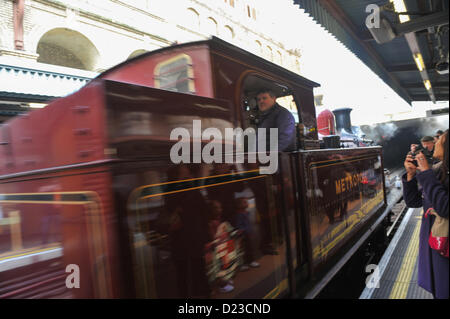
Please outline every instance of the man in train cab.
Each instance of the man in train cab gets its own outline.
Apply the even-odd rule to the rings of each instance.
[[[259,115],[257,129],[266,128],[266,151],[274,151],[270,146],[270,129],[274,128],[278,129],[278,151],[283,152],[296,151],[296,135],[295,120],[292,114],[285,108],[279,105],[276,101],[276,94],[268,88],[264,88],[259,90],[256,96],[259,110]],[[259,180],[252,184],[251,188],[255,195],[256,199],[255,204],[261,220],[261,240],[260,244],[263,254],[268,255],[278,255],[275,240],[272,235],[272,227],[273,219],[278,219],[281,215],[271,216],[269,207],[266,199],[267,193],[266,185],[264,180]],[[279,219],[277,224],[280,225]]]
[[[274,92],[265,88],[257,92],[257,102],[260,116],[257,127],[260,128],[266,128],[266,151],[270,150],[270,128],[278,128],[278,151],[284,152],[295,151],[296,149],[296,136],[295,119],[289,110],[279,105],[276,101],[277,98]]]

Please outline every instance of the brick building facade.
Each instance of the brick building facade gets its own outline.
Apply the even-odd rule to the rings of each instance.
[[[248,0],[57,0],[0,0],[0,87],[0,108],[5,109],[20,105],[25,108],[34,102],[45,103],[49,98],[63,96],[76,90],[100,72],[137,55],[176,43],[181,43],[205,39],[214,35],[265,58],[295,72],[300,73],[300,57],[299,50],[282,40],[276,40],[277,15],[273,14],[274,10],[286,10],[291,6],[290,1]],[[32,91],[20,83],[33,82]],[[13,113],[0,114],[0,121]],[[50,84],[53,89],[52,94],[46,91]]]

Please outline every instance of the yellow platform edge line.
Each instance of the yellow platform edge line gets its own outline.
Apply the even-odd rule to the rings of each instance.
[[[419,237],[421,222],[419,221],[415,224],[415,228],[411,239],[406,252],[403,258],[402,264],[390,294],[389,299],[406,299],[407,294],[410,283],[412,278],[413,272],[414,267],[417,261],[418,252],[419,248]]]

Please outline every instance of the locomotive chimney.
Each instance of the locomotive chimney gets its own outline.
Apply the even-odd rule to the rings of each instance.
[[[339,109],[335,109],[333,112],[335,116],[336,124],[336,131],[339,132],[343,131],[348,134],[354,134],[352,130],[350,115],[350,112],[353,110],[350,108],[341,108]]]

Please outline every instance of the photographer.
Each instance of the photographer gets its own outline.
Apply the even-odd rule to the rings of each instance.
[[[443,135],[444,132],[442,130],[438,130],[435,135],[434,138],[434,142],[436,143],[439,139],[441,135]]]
[[[416,151],[416,155],[408,154],[405,160],[404,165],[407,173],[402,177],[404,198],[407,206],[417,208],[423,206],[424,212],[430,212],[430,215],[424,213],[422,217],[419,242],[418,277],[418,285],[433,294],[434,298],[443,299],[448,299],[449,295],[449,268],[448,249],[447,252],[447,257],[436,250],[431,248],[429,244],[429,239],[432,226],[438,216],[448,219],[448,189],[449,167],[449,148],[448,129],[440,138],[436,144],[434,156],[442,161],[431,168],[423,152]]]
[[[432,165],[438,162],[438,160],[433,159],[434,147],[435,145],[434,138],[430,136],[424,136],[421,140],[421,145],[417,144],[411,144],[410,148],[411,152],[408,154],[414,156],[418,154],[419,153],[423,153],[425,156],[429,164]]]

